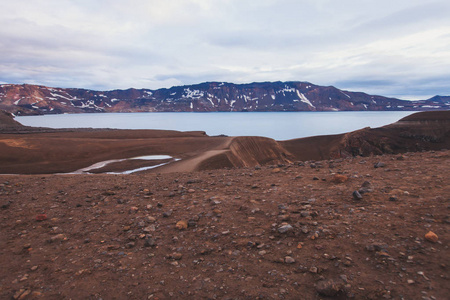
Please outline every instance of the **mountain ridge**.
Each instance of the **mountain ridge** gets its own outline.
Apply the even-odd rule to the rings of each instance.
[[[445,110],[450,109],[450,96],[435,96],[429,99],[412,101],[357,92],[342,90],[332,86],[320,86],[307,82],[297,81],[256,82],[241,84],[222,82],[205,82],[197,84],[170,87],[155,90],[130,88],[125,90],[98,91],[78,88],[56,88],[39,85],[21,84],[8,84],[0,85],[0,109],[18,115],[107,112],[217,112],[290,111],[387,111],[391,110],[402,111]]]

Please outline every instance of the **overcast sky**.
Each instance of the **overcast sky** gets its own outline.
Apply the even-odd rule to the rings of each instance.
[[[306,81],[321,85],[333,85],[339,88],[407,99],[426,98],[433,95],[450,95],[450,1],[445,0],[183,0],[1,0],[0,5],[0,83],[26,83],[60,87],[75,87],[101,90],[133,88],[158,88],[212,81],[243,83],[263,81]]]

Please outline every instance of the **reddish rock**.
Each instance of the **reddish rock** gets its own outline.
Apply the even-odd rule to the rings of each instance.
[[[40,214],[35,217],[36,221],[42,221],[47,220],[47,215],[45,214]]]
[[[337,184],[346,182],[347,180],[348,182],[348,177],[344,175],[338,174],[334,175],[334,176],[332,180],[332,182]]]
[[[434,232],[430,231],[425,235],[425,239],[431,242],[436,243],[438,241],[438,237]]]
[[[188,225],[188,222],[185,220],[181,220],[176,223],[176,228],[180,230],[182,230],[187,229]]]

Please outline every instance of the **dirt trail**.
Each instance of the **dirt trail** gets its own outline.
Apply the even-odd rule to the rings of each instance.
[[[226,139],[223,143],[214,149],[203,152],[200,154],[195,156],[171,163],[167,165],[161,167],[155,170],[160,173],[183,172],[189,172],[196,171],[201,163],[210,158],[220,154],[225,153],[229,150],[230,145],[234,139],[234,137],[229,137],[231,138]]]

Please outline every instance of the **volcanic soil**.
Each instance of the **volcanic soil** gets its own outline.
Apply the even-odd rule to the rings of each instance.
[[[450,151],[428,151],[423,152],[295,163],[280,165],[181,173],[114,175],[0,175],[0,264],[0,298],[5,299],[326,299],[447,299],[450,293],[449,274],[449,210],[450,206],[449,165]]]

